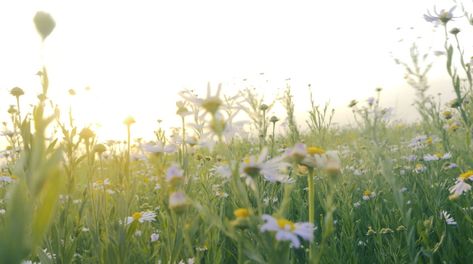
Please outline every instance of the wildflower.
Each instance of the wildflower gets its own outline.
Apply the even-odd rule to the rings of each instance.
[[[245,218],[249,217],[250,213],[250,211],[246,208],[239,208],[234,211],[234,214],[237,219],[238,218]]]
[[[439,160],[439,157],[437,155],[427,154],[426,155],[425,154],[423,158],[424,160],[425,161],[435,161]]]
[[[467,192],[471,190],[471,185],[470,185],[464,181],[467,179],[470,179],[470,181],[473,174],[468,173],[473,171],[471,171],[471,170],[461,174],[458,178],[454,186],[452,186],[449,190],[452,194],[450,197],[450,199],[454,199],[456,198],[465,192]]]
[[[454,35],[457,35],[460,31],[460,29],[455,27],[456,28],[452,28],[449,32]]]
[[[461,174],[460,174],[458,179],[463,181],[469,179],[469,180],[473,180],[473,170],[469,170],[465,172]]]
[[[215,115],[219,109],[223,102],[222,101],[219,97],[219,96],[221,89],[221,85],[219,85],[216,93],[213,97],[211,94],[210,84],[208,84],[207,91],[207,95],[205,99],[199,98],[193,94],[189,91],[184,91],[180,93],[181,97],[182,97],[186,100],[191,102],[203,108],[209,113],[213,115]]]
[[[105,180],[100,180],[100,179],[94,182],[93,184],[93,188],[99,190],[103,190],[108,186],[110,185],[110,181],[107,177]]]
[[[234,211],[234,215],[236,218],[231,222],[232,226],[233,226],[240,229],[245,229],[249,227],[249,223],[248,219],[250,215],[250,211],[246,208],[239,208],[235,210]]]
[[[269,106],[265,104],[261,104],[259,108],[261,111],[265,111],[268,110]]]
[[[444,170],[453,169],[458,167],[459,166],[455,163],[448,162],[444,164],[443,167]]]
[[[106,148],[104,144],[98,144],[94,146],[94,152],[98,153],[100,155],[106,151]]]
[[[4,209],[0,209],[0,215],[4,215],[6,212],[6,210]]]
[[[370,97],[366,100],[369,106],[373,106],[375,99],[374,97]]]
[[[453,12],[457,6],[453,6],[449,11],[443,9],[439,11],[441,12],[437,12],[436,8],[434,6],[434,14],[432,15],[430,11],[427,11],[427,14],[424,14],[424,19],[428,22],[434,23],[435,27],[436,26],[441,23],[445,26],[449,21],[453,19]]]
[[[312,242],[314,237],[313,233],[314,227],[312,223],[304,222],[306,223],[294,223],[286,219],[282,218],[277,219],[269,215],[264,214],[262,217],[265,222],[260,229],[261,232],[272,231],[276,232],[276,240],[281,241],[290,241],[293,248],[299,248],[301,244],[299,238],[299,237],[307,241]]]
[[[172,192],[169,198],[169,208],[177,213],[181,213],[182,212],[186,209],[189,204],[187,197],[183,192]]]
[[[279,121],[279,118],[277,116],[273,116],[270,118],[270,122],[273,123],[275,123]]]
[[[269,149],[265,148],[258,157],[252,156],[244,159],[244,160],[241,164],[241,173],[247,176],[254,177],[258,175],[262,175],[267,180],[271,182],[281,182],[286,183],[291,181],[287,175],[281,173],[280,171],[286,167],[287,165],[280,156],[267,161],[265,161]]]
[[[168,169],[166,173],[166,181],[172,185],[175,185],[183,181],[184,179],[183,169],[182,171],[178,166],[174,164],[170,167]]]
[[[301,164],[305,165],[311,168],[324,168],[327,164],[327,157],[326,152],[324,149],[317,147],[308,147],[306,151],[307,151],[307,155],[305,157],[301,162]],[[339,158],[334,156],[334,161]]]
[[[415,171],[417,173],[421,173],[425,171],[426,171],[427,168],[422,164],[421,163],[417,163],[415,166],[414,172]]]
[[[365,190],[363,193],[362,199],[366,201],[376,197],[376,193],[374,192],[369,190]]]
[[[353,204],[353,205],[355,208],[359,208],[361,205],[360,201],[358,201]]]
[[[87,128],[83,128],[79,134],[80,137],[87,140],[87,139],[91,138],[95,136],[95,134],[91,129],[86,127]]]
[[[14,181],[14,178],[13,178],[9,176],[0,176],[0,183],[10,183]]]
[[[294,162],[298,163],[302,161],[306,156],[307,154],[307,150],[305,145],[301,143],[296,143],[293,148],[287,149],[286,148],[285,155],[286,159],[290,162]]]
[[[136,121],[132,116],[128,116],[128,117],[124,119],[123,123],[127,126],[131,126],[132,124],[136,123]]]
[[[19,87],[15,87],[11,89],[10,93],[12,96],[19,97],[23,95],[24,95],[24,91]]]
[[[127,217],[126,222],[127,225],[137,221],[140,223],[148,222],[152,222],[156,220],[156,213],[149,211],[144,211],[140,212],[136,212],[131,215],[133,216]]]
[[[440,213],[440,218],[445,220],[445,221],[447,225],[457,225],[457,223],[453,217],[447,212],[443,210]]]
[[[177,102],[176,103],[177,109],[176,114],[182,117],[192,114],[187,108],[185,102],[179,101]]]
[[[158,233],[152,233],[150,237],[151,242],[155,242],[159,240],[159,236],[160,237]]]

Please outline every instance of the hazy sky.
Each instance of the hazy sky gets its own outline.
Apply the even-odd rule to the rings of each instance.
[[[188,88],[203,92],[209,80],[215,88],[222,81],[224,93],[232,94],[247,84],[241,81],[245,78],[269,98],[273,98],[281,88],[285,87],[288,78],[295,94],[296,109],[301,117],[308,109],[307,84],[311,82],[318,104],[330,100],[337,110],[336,120],[343,123],[351,120],[346,106],[351,99],[363,100],[372,95],[376,87],[384,87],[386,104],[397,107],[403,118],[411,115],[407,107],[412,101],[413,92],[406,88],[403,78],[403,69],[394,63],[390,51],[399,58],[408,55],[410,43],[417,41],[427,52],[427,47],[434,45],[433,50],[442,45],[442,32],[433,32],[433,26],[423,20],[423,14],[435,4],[439,8],[451,8],[453,1],[398,0],[394,1],[210,1],[125,1],[85,0],[75,1],[1,0],[0,8],[0,113],[5,113],[9,105],[15,103],[7,92],[14,86],[21,86],[31,98],[39,93],[39,83],[35,74],[41,64],[41,44],[31,19],[37,10],[45,10],[54,16],[57,26],[44,45],[44,60],[48,67],[51,81],[51,97],[60,104],[67,105],[67,89],[74,88],[79,92],[74,105],[78,120],[83,124],[101,123],[102,138],[122,136],[124,132],[122,121],[127,115],[135,115],[137,134],[145,136],[151,135],[157,119],[163,119],[166,125],[175,124],[178,120],[174,114],[178,91]],[[440,85],[444,79],[442,58],[434,58],[440,66],[433,69],[432,81]],[[444,89],[439,85],[434,85],[433,92]],[[89,92],[83,91],[86,86],[92,87]]]

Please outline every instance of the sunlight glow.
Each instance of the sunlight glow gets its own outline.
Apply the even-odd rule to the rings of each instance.
[[[397,56],[408,56],[409,39],[400,44],[396,28],[407,30],[411,25],[419,28],[418,33],[432,27],[419,15],[425,12],[426,1],[327,1],[323,2],[287,1],[242,1],[227,3],[220,1],[65,1],[54,0],[48,1],[20,0],[0,2],[0,33],[6,41],[2,41],[0,48],[0,87],[4,93],[15,86],[23,87],[31,100],[40,90],[35,74],[44,56],[51,78],[51,97],[61,104],[67,101],[67,91],[72,87],[79,92],[73,104],[79,122],[84,125],[100,123],[101,134],[107,138],[123,136],[122,119],[130,114],[136,117],[139,134],[148,138],[158,119],[162,119],[167,127],[176,125],[175,102],[178,98],[177,92],[185,88],[203,91],[208,81],[215,85],[221,82],[225,93],[232,94],[237,90],[249,85],[255,86],[270,99],[285,87],[288,77],[295,93],[299,113],[304,114],[309,104],[307,85],[311,82],[318,104],[329,100],[336,109],[336,121],[346,123],[349,119],[347,104],[353,98],[361,100],[373,94],[375,87],[384,87],[388,104],[404,109],[408,106],[403,97],[411,94],[403,80],[403,69],[394,63],[390,51]],[[39,8],[48,11],[55,17],[57,28],[45,44],[44,55],[40,53],[40,42],[32,23],[32,16]],[[9,101],[4,98],[0,107],[2,115],[8,107]],[[85,91],[84,87],[91,87],[91,91]]]

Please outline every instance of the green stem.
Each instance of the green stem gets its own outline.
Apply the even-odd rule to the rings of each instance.
[[[315,200],[314,179],[314,170],[313,168],[309,168],[308,181],[308,195],[309,215],[309,222],[315,225]],[[313,255],[313,243],[311,243],[309,251],[309,263],[312,263]]]

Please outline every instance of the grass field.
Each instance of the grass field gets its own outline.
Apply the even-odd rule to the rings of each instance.
[[[0,263],[342,263],[472,263],[473,211],[471,188],[473,177],[473,85],[470,60],[464,55],[460,30],[452,27],[453,9],[427,13],[426,20],[445,28],[444,63],[456,98],[431,97],[427,77],[430,65],[423,65],[423,53],[414,45],[410,61],[397,61],[406,71],[406,81],[417,93],[412,99],[420,118],[415,124],[392,120],[393,109],[382,107],[382,88],[374,89],[372,97],[360,102],[354,100],[346,105],[352,109],[355,126],[332,126],[333,112],[329,105],[316,105],[313,100],[305,124],[296,124],[295,105],[290,86],[279,101],[269,102],[252,90],[242,90],[230,96],[224,93],[225,87],[209,87],[207,95],[197,95],[190,91],[181,91],[175,117],[182,121],[182,127],[169,131],[156,127],[154,140],[134,138],[134,117],[124,118],[123,129],[129,136],[121,140],[98,142],[95,131],[75,125],[76,108],[62,114],[48,96],[49,81],[46,66],[37,73],[42,91],[25,91],[17,86],[10,90],[11,97],[1,103],[12,104],[8,111],[10,118],[3,123],[2,134],[8,144],[1,153],[2,165],[0,181]],[[54,30],[55,22],[49,14],[39,11],[33,20],[46,46],[48,35]],[[40,94],[31,112],[26,112],[22,98],[25,92]],[[286,116],[271,116],[271,108],[280,103],[286,110]],[[467,11],[461,19],[473,20]]]

